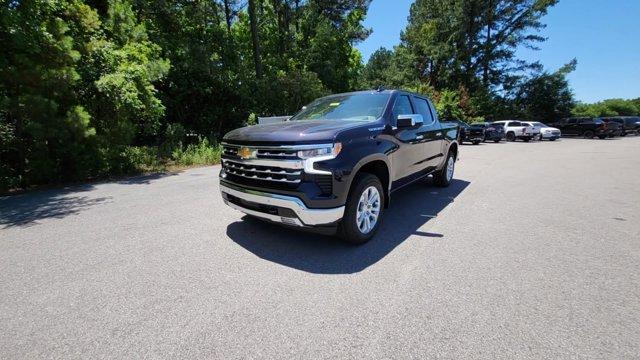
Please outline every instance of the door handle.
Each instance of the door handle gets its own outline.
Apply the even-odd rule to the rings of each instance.
[[[416,138],[417,140],[421,140],[425,137],[422,135],[417,135]]]
[[[442,132],[438,132],[437,134],[436,132],[436,136],[441,136],[442,134]]]

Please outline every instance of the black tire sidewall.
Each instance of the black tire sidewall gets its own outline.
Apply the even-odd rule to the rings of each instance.
[[[451,179],[447,179],[446,175],[447,167],[448,162],[450,158],[453,158],[454,164],[454,175],[455,173],[455,157],[453,153],[449,152],[447,156],[444,164],[441,170],[438,171],[434,176],[434,183],[436,186],[443,187],[448,187],[453,179],[453,175]]]
[[[340,227],[340,236],[346,241],[353,244],[362,244],[370,240],[378,230],[381,225],[383,218],[385,199],[385,194],[380,181],[374,174],[358,174],[355,178],[345,206],[345,212]],[[364,190],[370,186],[375,186],[379,192],[381,204],[378,220],[373,230],[366,234],[361,233],[356,224],[357,208],[359,200]]]

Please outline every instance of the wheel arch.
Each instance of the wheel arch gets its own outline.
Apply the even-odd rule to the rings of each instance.
[[[388,158],[380,154],[373,154],[363,159],[355,166],[350,180],[348,188],[350,192],[353,185],[353,180],[361,173],[368,173],[378,177],[383,187],[385,203],[385,207],[388,207],[390,199],[391,173],[391,167]]]

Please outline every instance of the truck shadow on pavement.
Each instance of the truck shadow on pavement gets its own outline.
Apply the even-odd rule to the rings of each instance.
[[[445,237],[445,235],[425,232],[419,229],[446,208],[470,183],[466,181],[454,179],[449,188],[439,188],[431,185],[431,180],[414,184],[393,194],[390,208],[386,209],[384,221],[376,236],[369,242],[360,246],[353,246],[331,237],[296,231],[246,216],[240,221],[230,224],[227,228],[227,234],[234,242],[263,259],[306,272],[322,274],[344,274],[360,272],[383,258],[399,245],[412,235],[433,240]]]

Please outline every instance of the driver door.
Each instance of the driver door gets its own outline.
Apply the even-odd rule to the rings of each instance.
[[[424,135],[421,135],[421,124],[415,124],[417,126],[401,128],[397,127],[397,120],[399,115],[409,115],[416,114],[410,99],[410,95],[402,94],[397,96],[394,105],[392,112],[394,126],[392,132],[398,146],[398,149],[392,154],[393,168],[393,179],[398,180],[418,172],[425,165],[420,162],[423,158],[422,144]]]

